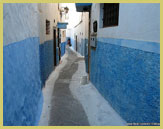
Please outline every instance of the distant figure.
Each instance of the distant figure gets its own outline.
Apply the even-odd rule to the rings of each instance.
[[[67,45],[72,46],[71,43],[70,37],[67,42]]]

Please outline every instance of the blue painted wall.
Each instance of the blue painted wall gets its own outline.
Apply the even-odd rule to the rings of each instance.
[[[44,86],[46,81],[48,78],[50,74],[54,69],[55,68],[54,65],[54,53],[53,40],[48,40],[50,41],[47,41],[42,44],[40,44],[40,64],[41,74],[41,78],[43,85],[41,86]],[[61,43],[61,55],[62,57],[65,53],[65,50],[66,42],[62,42],[64,43]],[[59,49],[57,46],[56,51],[56,61],[57,61],[56,63],[58,66],[59,62]]]
[[[72,47],[75,51],[75,41],[72,37],[71,40]]]
[[[81,54],[83,56],[89,55],[88,54],[88,39],[81,39],[81,42],[77,42],[77,52]],[[74,50],[76,50],[76,45],[74,45]],[[76,43],[76,40],[73,41]]]
[[[109,42],[113,40],[108,39],[109,41],[108,43],[98,41],[96,50],[91,49],[91,62],[90,79],[95,86],[99,91],[112,106],[122,117],[124,119],[129,123],[135,122],[141,123],[160,122],[160,54],[152,52],[145,51],[132,48],[126,47],[120,45],[122,40],[118,40],[114,39],[115,42],[120,42],[116,44]],[[144,42],[145,43],[150,44],[150,42]],[[127,39],[126,42],[130,42]],[[125,39],[122,41],[125,42]]]
[[[87,74],[88,72],[88,39],[85,39],[84,49],[85,49],[84,53],[85,61],[85,66]]]
[[[59,48],[57,46],[56,51],[56,56],[57,56],[56,58],[57,62],[57,66],[59,63]]]
[[[41,75],[41,79],[44,86],[45,84],[45,82],[48,77],[53,70],[54,68],[54,55],[53,40],[48,40],[50,41],[47,41],[42,44],[40,44],[40,63]]]
[[[61,56],[63,56],[64,55],[66,50],[66,46],[67,42],[62,42],[61,45]]]
[[[40,73],[40,69],[39,64],[40,66],[39,53],[39,38],[27,38],[27,39],[17,42],[8,45],[3,47],[3,124],[4,126],[19,125],[38,125],[42,108],[43,99],[42,96],[41,86]]]
[[[88,39],[82,39],[81,42],[78,42],[78,47],[77,48],[78,48],[77,52],[80,53],[83,57],[84,55],[85,63],[86,71],[88,74]],[[71,38],[72,45],[74,50],[76,50],[76,45],[75,46],[76,40],[72,39]]]

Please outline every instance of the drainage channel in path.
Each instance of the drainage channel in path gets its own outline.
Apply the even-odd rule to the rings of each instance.
[[[49,124],[51,126],[88,126],[89,124],[87,116],[82,106],[79,101],[75,99],[71,93],[70,88],[69,90],[69,85],[73,75],[77,70],[78,68],[78,63],[76,63],[82,59],[78,57],[77,56],[74,52],[69,49],[70,50],[67,50],[68,55],[67,59],[67,63],[60,73],[58,78],[55,83],[54,86],[51,103],[50,117]]]

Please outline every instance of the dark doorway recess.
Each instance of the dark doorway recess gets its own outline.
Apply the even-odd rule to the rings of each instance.
[[[77,35],[75,36],[76,40],[76,52],[77,50]]]
[[[56,55],[56,29],[53,29],[53,43],[54,49],[53,47],[54,51],[54,66],[58,65],[57,64]]]
[[[58,49],[59,63],[61,59],[61,48],[60,50],[61,37],[60,29],[58,27],[58,47],[57,45]]]

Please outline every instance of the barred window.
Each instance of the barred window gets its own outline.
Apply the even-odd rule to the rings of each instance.
[[[103,27],[118,26],[119,12],[119,3],[105,3],[103,9]]]
[[[50,21],[48,20],[46,20],[46,33],[47,35],[50,34]]]

